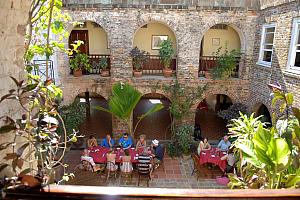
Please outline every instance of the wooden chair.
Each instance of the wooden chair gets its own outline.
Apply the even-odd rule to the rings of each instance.
[[[130,184],[132,180],[133,169],[131,161],[131,156],[123,156],[122,158],[122,162],[123,162],[120,166],[120,178],[122,183],[124,181],[126,183],[128,179]]]
[[[152,169],[150,164],[146,163],[139,163],[137,164],[138,174],[138,186],[139,186],[141,179],[146,179],[147,183],[147,187],[149,187],[149,182],[151,179],[151,175]]]
[[[195,153],[194,152],[191,156],[193,161],[193,169],[191,175],[192,176],[195,172],[197,176],[197,180],[199,179],[200,175],[200,165],[199,156]]]
[[[107,171],[107,176],[106,181],[108,181],[108,179],[109,179],[111,175],[116,178],[117,176],[117,172],[118,166],[115,164],[116,154],[107,154],[107,163],[106,167]]]

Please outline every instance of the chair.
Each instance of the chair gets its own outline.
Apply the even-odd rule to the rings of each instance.
[[[125,180],[125,184],[128,179],[129,179],[130,184],[132,180],[133,167],[132,166],[131,160],[131,156],[123,156],[122,158],[122,162],[123,162],[120,166],[120,175],[121,181]]]
[[[140,163],[140,161],[137,165],[138,173],[138,187],[142,178],[145,178],[147,182],[147,187],[149,187],[149,182],[151,179],[151,174],[152,170],[151,165],[150,163]]]
[[[200,165],[199,156],[197,154],[193,153],[191,156],[193,161],[193,169],[191,175],[192,176],[195,172],[197,175],[197,180],[199,179],[200,175]]]
[[[117,178],[117,171],[118,167],[115,163],[111,161],[107,161],[107,167],[106,165],[107,172],[106,183],[111,176],[115,178]]]

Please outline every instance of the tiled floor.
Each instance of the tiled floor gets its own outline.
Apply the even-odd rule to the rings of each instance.
[[[215,177],[222,174],[219,168],[217,167],[210,169],[206,167],[202,166],[201,176],[199,180],[197,180],[195,175],[191,175],[193,167],[193,163],[190,157],[186,158],[177,158],[173,159],[167,156],[166,156],[164,160],[164,170],[162,166],[161,166],[153,172],[153,179],[149,182],[149,187],[177,188],[224,188],[224,186],[216,184]],[[106,174],[98,174],[90,172],[84,171],[79,171],[75,174],[75,178],[71,179],[67,184],[82,185],[114,186],[137,186],[138,181],[138,177],[136,172],[133,173],[132,180],[121,178],[118,173],[117,178],[110,178],[108,182],[106,182]],[[65,163],[69,163],[68,172],[72,172],[76,165],[80,163],[80,150],[71,150],[65,157]],[[147,187],[146,181],[142,181],[139,187]]]

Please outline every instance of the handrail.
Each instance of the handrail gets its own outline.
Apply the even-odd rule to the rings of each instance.
[[[155,198],[159,199],[168,198],[176,198],[180,199],[189,198],[205,199],[210,198],[219,199],[224,198],[247,199],[253,198],[280,199],[296,199],[296,197],[300,197],[300,189],[283,189],[273,190],[267,189],[263,190],[255,189],[238,189],[234,190],[228,189],[185,189],[163,188],[148,188],[126,187],[110,187],[88,186],[60,185],[50,185],[49,187],[45,187],[43,192],[39,192],[21,193],[23,192],[18,193],[11,189],[8,193],[8,197],[15,196],[22,196],[23,195],[27,197],[31,195],[35,196],[40,195],[45,197],[56,196],[79,196],[89,198],[93,197],[95,198],[104,197],[106,196],[112,198],[116,197],[120,199],[127,197],[140,198]]]

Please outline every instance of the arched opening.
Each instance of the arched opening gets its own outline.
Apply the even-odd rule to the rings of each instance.
[[[172,41],[173,45],[174,53],[173,58],[169,66],[173,69],[173,72],[176,72],[177,58],[176,60],[177,50],[177,46],[176,37],[174,33],[167,25],[157,22],[153,22],[146,24],[139,28],[136,32],[134,36],[133,44],[133,48],[136,47],[141,50],[149,53],[149,60],[143,64],[142,69],[143,74],[150,75],[162,75],[163,65],[160,61],[159,56],[159,46],[162,41],[168,39]]]
[[[99,74],[101,71],[100,60],[106,60],[107,64],[107,68],[110,69],[110,52],[107,34],[105,30],[98,24],[94,22],[90,21],[85,21],[75,26],[72,30],[69,37],[69,48],[72,49],[72,44],[79,40],[84,42],[83,43],[78,49],[80,53],[87,54],[89,57],[90,63],[92,66],[92,70],[89,72],[85,72],[85,74]]]
[[[227,24],[217,24],[213,26],[206,32],[201,41],[200,53],[199,68],[199,77],[205,76],[207,71],[216,66],[218,57],[218,51],[220,52],[219,55],[223,53],[227,50],[229,52],[233,50],[241,50],[241,40],[239,35],[237,31],[231,26]],[[238,77],[239,63],[240,59],[237,59],[236,68],[235,73],[234,71],[233,77]]]
[[[166,140],[171,138],[171,116],[169,110],[170,101],[164,96],[160,94],[155,93],[151,93],[143,96],[139,102],[134,110],[133,118],[133,122],[134,128],[136,124],[138,119],[138,116],[140,116],[148,110],[156,103],[161,103],[165,106],[164,107],[163,109],[144,118],[139,124],[136,130],[135,134],[135,138],[136,138],[141,134],[145,134],[147,137],[147,139],[151,139]]]
[[[255,116],[257,117],[262,115],[261,121],[267,123],[267,127],[271,127],[272,125],[272,121],[270,113],[267,107],[263,104],[261,104],[258,108],[256,113]]]
[[[96,139],[104,138],[106,134],[110,133],[111,135],[112,131],[112,118],[111,114],[103,111],[96,110],[94,107],[96,106],[100,106],[106,108],[108,108],[108,104],[107,100],[103,97],[95,93],[87,92],[83,93],[82,93],[77,96],[80,100],[80,102],[86,103],[86,118],[84,122],[80,124],[80,133],[88,138],[91,135],[95,135]]]
[[[219,140],[227,131],[227,127],[226,129],[227,122],[223,119],[218,116],[217,112],[229,108],[230,105],[232,105],[232,101],[228,96],[221,94],[215,94],[217,95],[213,95],[209,96],[199,103],[196,110],[195,123],[195,128],[196,126],[200,127],[201,136],[206,137],[210,140]]]

